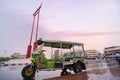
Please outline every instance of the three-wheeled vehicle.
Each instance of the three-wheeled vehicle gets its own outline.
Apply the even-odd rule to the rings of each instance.
[[[34,78],[36,71],[41,70],[51,70],[60,69],[62,70],[61,75],[61,76],[63,75],[67,75],[70,73],[67,70],[67,69],[72,70],[76,73],[81,72],[83,71],[81,70],[86,70],[86,67],[84,62],[85,60],[84,56],[85,56],[84,45],[85,44],[76,42],[62,41],[55,41],[45,40],[39,39],[37,43],[39,45],[39,49],[38,47],[34,52],[32,52],[31,60],[31,64],[28,65],[23,68],[22,73],[22,77],[26,80],[32,80],[30,79]],[[51,54],[52,58],[50,59],[46,59],[44,52],[46,51],[42,49],[45,47],[50,47],[52,50],[52,48],[56,48],[54,55],[53,53]],[[64,50],[62,51],[59,50]],[[64,52],[66,53],[63,53]]]

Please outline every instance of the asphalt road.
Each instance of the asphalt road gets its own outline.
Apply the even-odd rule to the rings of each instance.
[[[54,77],[55,78],[44,79],[47,80],[120,80],[120,68],[119,64],[115,61],[111,60],[103,61],[98,60],[96,61],[88,61],[87,67],[89,68],[87,70],[82,72],[83,73],[72,74],[64,76]]]
[[[73,74],[75,73],[73,72],[71,72],[72,74],[65,76],[60,77],[62,76],[60,76],[61,70],[51,71],[39,71],[39,73],[36,73],[35,80],[44,80],[42,79],[51,80],[120,80],[120,67],[117,62],[111,59],[112,60],[90,60],[86,61],[87,70],[82,72],[82,73]],[[0,80],[23,80],[23,79],[21,75],[21,71],[25,65],[15,65],[11,66],[0,66]]]

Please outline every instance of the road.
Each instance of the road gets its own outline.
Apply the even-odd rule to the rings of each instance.
[[[87,70],[82,72],[83,73],[72,74],[64,76],[60,77],[62,76],[46,79],[44,80],[120,80],[120,67],[116,61],[109,60],[105,61],[101,61],[97,60],[98,61],[88,61],[88,64],[87,65],[88,69]]]
[[[65,76],[60,77],[62,76],[60,76],[61,70],[51,71],[39,71],[39,73],[36,73],[35,80],[44,80],[42,79],[51,80],[120,80],[120,67],[116,61],[110,60],[89,60],[87,61],[86,62],[87,70],[82,72],[82,73],[73,74],[75,73],[73,72],[71,72],[72,74]],[[12,66],[0,66],[0,80],[23,80],[22,75],[21,77],[21,72],[22,68],[26,65],[14,65]]]

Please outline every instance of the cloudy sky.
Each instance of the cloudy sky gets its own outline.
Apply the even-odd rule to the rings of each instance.
[[[44,39],[57,40],[61,40],[72,41],[81,42],[85,44],[85,49],[95,49],[101,52],[103,52],[104,47],[115,46],[120,46],[120,1],[118,0],[0,0],[0,56],[7,56],[13,53],[17,52],[22,54],[26,54],[27,47],[29,43],[29,41],[31,29],[32,24],[33,16],[32,16],[36,9],[40,6],[41,2],[43,3],[40,13],[39,30],[39,38],[41,37]],[[34,42],[34,37],[33,40]]]

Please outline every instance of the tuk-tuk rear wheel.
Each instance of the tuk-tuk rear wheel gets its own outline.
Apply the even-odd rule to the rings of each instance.
[[[73,68],[73,70],[75,73],[82,72],[82,67],[80,63],[76,63]]]

